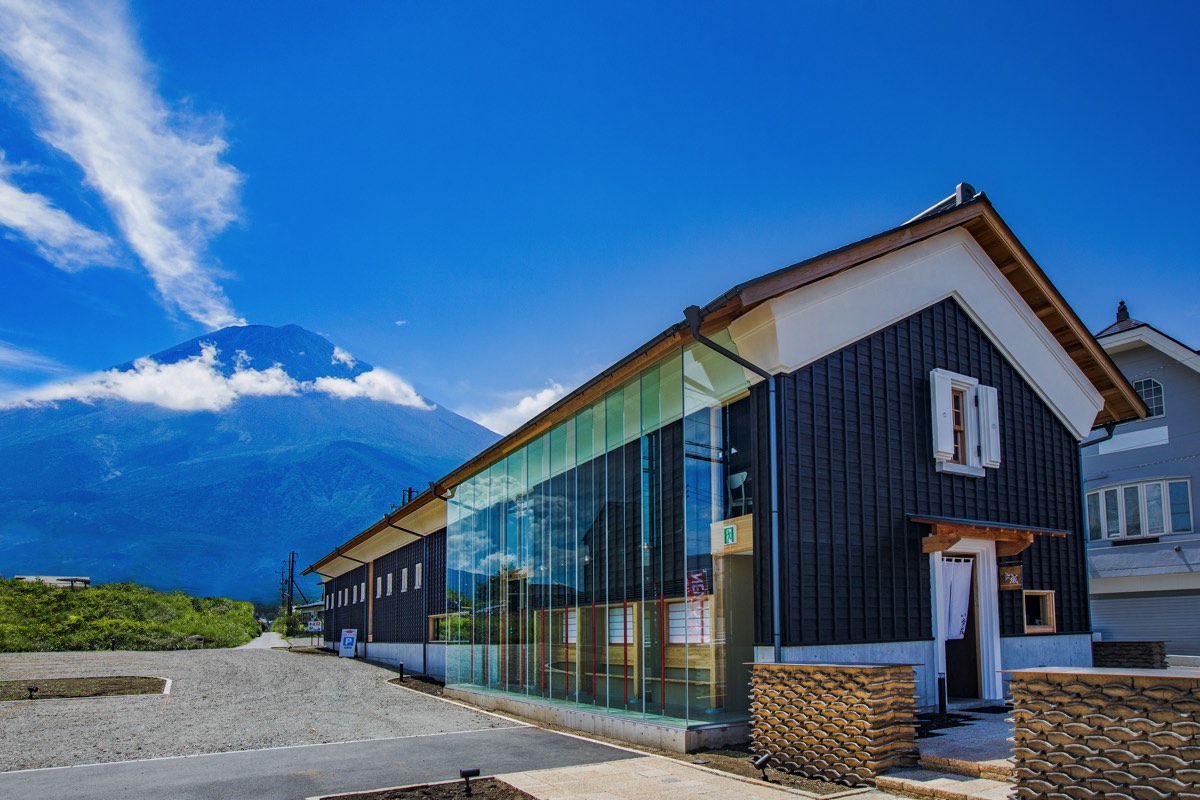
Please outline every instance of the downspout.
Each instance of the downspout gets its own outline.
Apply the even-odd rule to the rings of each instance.
[[[776,387],[776,376],[706,337],[700,331],[702,316],[698,306],[692,305],[683,310],[685,319],[695,340],[765,379],[768,386],[769,415],[768,419],[770,498],[771,587],[773,663],[782,663],[782,651],[781,628],[782,623],[780,541],[778,497],[778,465]]]
[[[428,675],[427,662],[428,632],[428,610],[427,591],[424,578],[421,586],[422,608],[422,632],[421,636],[422,642],[422,675]],[[428,549],[427,534],[423,534],[407,528],[397,525],[391,521],[391,514],[384,517],[387,525],[393,528],[420,538],[423,546],[422,569],[428,572]]]
[[[1088,566],[1087,545],[1087,494],[1085,486],[1085,476],[1082,450],[1089,446],[1107,441],[1113,438],[1117,422],[1109,422],[1104,424],[1105,435],[1096,438],[1083,441],[1078,445],[1079,453],[1079,472],[1080,486],[1081,518],[1083,522],[1081,544],[1083,562],[1086,570],[1090,573]],[[1090,590],[1084,593],[1090,633],[1092,624],[1092,610]]]

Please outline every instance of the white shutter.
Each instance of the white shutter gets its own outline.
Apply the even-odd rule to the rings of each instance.
[[[978,408],[978,415],[980,430],[981,465],[986,468],[998,468],[1001,463],[1001,452],[998,407],[998,392],[994,387],[981,386],[977,387]]]
[[[954,437],[952,403],[952,382],[950,374],[943,370],[935,369],[930,372],[931,386],[931,403],[933,423],[933,448],[935,461],[949,461],[954,456]]]

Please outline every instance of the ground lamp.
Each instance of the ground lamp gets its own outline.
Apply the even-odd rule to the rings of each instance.
[[[755,758],[752,762],[753,766],[761,771],[763,782],[771,782],[766,771],[771,757],[770,753],[766,753]]]
[[[480,770],[476,767],[471,769],[460,769],[460,776],[464,781],[465,786],[464,795],[467,796],[471,796],[472,794],[470,783],[470,778],[478,778],[480,774]]]

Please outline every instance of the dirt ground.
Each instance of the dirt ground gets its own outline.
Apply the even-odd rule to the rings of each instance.
[[[465,797],[463,781],[408,788],[359,793],[348,795],[339,795],[338,800],[458,800]],[[471,781],[471,796],[480,800],[536,800],[532,796],[496,779],[487,778]]]
[[[0,682],[0,701],[30,700],[30,687],[34,688],[33,696],[35,700],[96,697],[145,694],[163,694],[166,682],[163,678],[126,676],[106,677],[54,678],[27,678],[19,680]]]
[[[594,734],[587,734],[587,738],[654,755],[662,756],[698,765],[743,777],[762,779],[762,772],[750,763],[755,756],[747,745],[708,749],[686,754],[634,744]],[[799,789],[817,794],[832,794],[846,791],[846,786],[800,776],[768,768],[766,774],[770,782],[791,788]],[[443,684],[433,680],[408,675],[405,679],[393,678],[388,682],[416,691],[440,697],[444,696]],[[507,712],[504,715],[541,728],[578,735],[576,730],[526,718]]]

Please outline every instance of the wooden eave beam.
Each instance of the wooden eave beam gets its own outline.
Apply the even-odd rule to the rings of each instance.
[[[1066,532],[1047,530],[1031,530],[994,525],[976,525],[918,518],[914,518],[910,521],[931,525],[932,533],[921,540],[923,553],[943,552],[950,549],[964,538],[989,539],[997,542],[996,549],[997,556],[1010,556],[1019,554],[1032,545],[1035,535],[1058,537],[1067,537]]]

